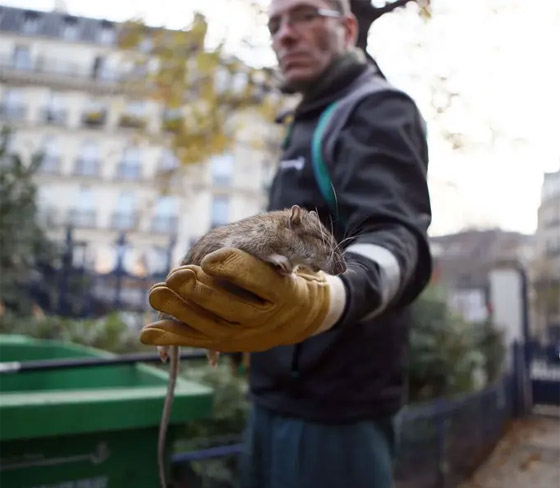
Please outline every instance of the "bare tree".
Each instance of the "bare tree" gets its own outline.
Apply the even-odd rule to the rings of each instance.
[[[359,31],[357,44],[371,60],[371,56],[367,53],[368,37],[369,30],[372,24],[383,15],[391,12],[398,8],[403,7],[408,3],[412,1],[416,2],[420,7],[422,15],[429,15],[429,10],[430,0],[400,0],[388,1],[382,6],[377,7],[372,4],[372,0],[351,0],[350,2],[352,11],[358,20]]]

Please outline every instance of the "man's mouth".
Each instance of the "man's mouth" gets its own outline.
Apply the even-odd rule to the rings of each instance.
[[[308,55],[305,53],[291,53],[282,57],[281,61],[281,65],[283,69],[288,69],[308,64]]]

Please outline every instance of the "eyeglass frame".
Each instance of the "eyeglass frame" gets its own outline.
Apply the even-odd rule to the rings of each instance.
[[[319,8],[311,6],[302,6],[309,9],[309,11],[313,11],[314,17],[310,21],[320,17],[327,18],[342,18],[343,14],[338,11],[333,9]],[[280,30],[282,23],[282,18],[287,17],[288,21],[288,25],[294,27],[291,21],[290,17],[291,13],[289,11],[288,13],[278,16],[278,25],[277,29],[273,31],[270,25],[272,20],[275,19],[274,17],[269,20],[267,27],[271,37],[275,37]]]

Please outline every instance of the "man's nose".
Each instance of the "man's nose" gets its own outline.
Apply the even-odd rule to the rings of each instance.
[[[285,18],[281,20],[280,25],[278,30],[275,34],[273,40],[276,42],[281,44],[286,42],[290,42],[297,38],[297,32],[292,25],[290,21],[289,23]]]

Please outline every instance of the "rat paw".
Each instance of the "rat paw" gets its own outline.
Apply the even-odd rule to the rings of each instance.
[[[157,346],[157,348],[160,358],[163,363],[166,363],[169,357],[169,352],[168,354],[169,348],[168,346]]]
[[[206,352],[209,363],[211,367],[216,367],[218,363],[220,353],[216,351],[208,350]]]

